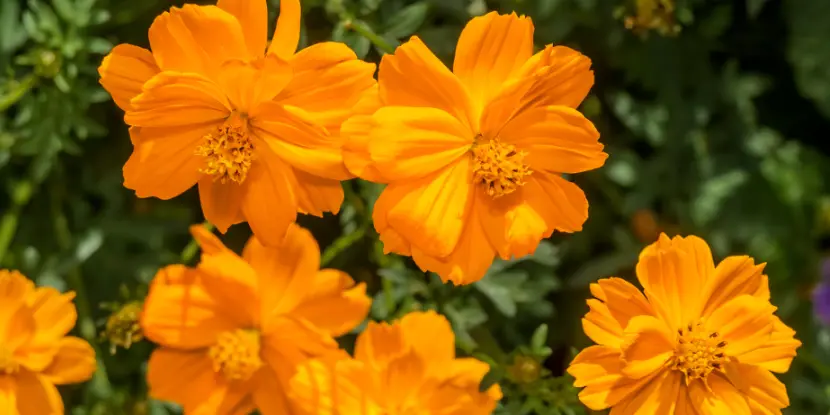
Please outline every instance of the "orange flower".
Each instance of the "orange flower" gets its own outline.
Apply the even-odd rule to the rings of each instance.
[[[298,405],[309,415],[393,415],[416,414],[445,415],[484,415],[492,413],[502,393],[496,384],[483,393],[479,391],[480,382],[489,369],[487,364],[472,358],[456,358],[454,335],[447,319],[431,311],[410,313],[392,325],[370,322],[366,330],[358,336],[354,360],[342,355],[306,361],[291,382],[291,390]]]
[[[202,261],[196,269],[173,264],[161,270],[152,283],[141,319],[145,337],[162,346],[151,355],[147,376],[151,395],[156,398],[177,402],[183,405],[186,413],[225,414],[247,414],[256,408],[264,415],[292,414],[285,390],[296,366],[305,359],[337,352],[339,345],[331,338],[345,333],[365,319],[370,303],[363,284],[356,285],[346,273],[330,269],[319,270],[320,250],[309,232],[291,224],[282,245],[270,248],[263,245],[254,236],[249,240],[241,258],[223,246],[215,236],[202,227],[190,228],[203,250]]]
[[[731,255],[715,267],[710,250],[704,241],[694,236],[669,238],[662,233],[658,241],[643,250],[636,268],[638,279],[644,288],[645,296],[634,286],[619,278],[608,278],[590,286],[595,299],[587,300],[590,310],[582,321],[585,333],[598,344],[581,351],[567,371],[576,378],[575,386],[584,388],[578,397],[591,409],[600,410],[611,407],[614,414],[651,414],[720,415],[781,414],[780,409],[789,405],[786,388],[771,372],[786,373],[800,343],[794,339],[795,332],[774,315],[775,307],[771,305],[768,279],[763,273],[764,264],[756,265],[751,257]]]
[[[387,251],[411,256],[422,269],[433,271],[458,285],[480,280],[496,254],[505,259],[533,253],[540,240],[550,236],[553,231],[578,232],[588,215],[588,202],[580,188],[562,177],[563,173],[576,173],[599,168],[607,158],[594,125],[575,109],[583,101],[594,81],[589,59],[568,47],[550,46],[533,55],[533,24],[529,18],[493,13],[472,19],[460,36],[451,73],[416,36],[398,48],[393,55],[384,56],[380,65],[378,94],[367,94],[355,110],[364,112],[343,124],[343,134],[348,137],[343,160],[352,172],[365,179],[388,184],[374,208],[374,223]]]
[[[261,241],[270,245],[279,244],[289,224],[295,221],[297,211],[320,216],[326,211],[337,212],[344,196],[339,181],[351,177],[342,162],[339,128],[363,92],[374,85],[374,65],[357,60],[355,54],[342,43],[324,42],[294,53],[300,36],[300,1],[284,0],[272,43],[267,45],[267,6],[265,0],[219,0],[217,6],[184,5],[158,16],[148,31],[152,52],[126,43],[116,46],[99,67],[101,82],[124,112],[135,150],[124,167],[124,185],[141,197],[173,198],[198,183],[204,216],[224,233],[230,225],[247,220]]]
[[[95,354],[91,346],[83,339],[66,335],[76,324],[77,315],[72,301],[74,293],[62,294],[52,288],[35,288],[32,282],[16,271],[0,270],[0,413],[15,415],[56,415],[64,413],[63,401],[55,386],[83,382],[90,379],[96,368]]]

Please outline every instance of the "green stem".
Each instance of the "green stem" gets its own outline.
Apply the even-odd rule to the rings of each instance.
[[[35,186],[35,180],[30,178],[23,181],[16,183],[12,191],[12,204],[9,209],[5,212],[0,220],[0,264],[1,264],[16,233],[22,209],[30,202]]]
[[[183,250],[181,254],[181,264],[187,264],[195,257],[199,250],[199,244],[194,237]],[[206,221],[201,224],[209,231],[213,231],[214,227],[212,223]]]
[[[346,22],[345,26],[353,30],[370,41],[380,50],[388,54],[393,54],[395,51],[395,46],[377,34],[367,25],[360,21],[350,20]]]
[[[33,88],[37,81],[37,75],[31,74],[15,85],[15,88],[5,96],[0,97],[0,112],[4,111],[16,103],[32,88]]]
[[[363,238],[366,232],[366,227],[361,226],[361,227],[348,234],[340,236],[322,253],[320,263],[322,268],[330,262],[338,255],[344,251],[353,244],[362,238]]]

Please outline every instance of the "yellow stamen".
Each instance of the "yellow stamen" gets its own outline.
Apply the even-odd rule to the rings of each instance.
[[[224,184],[230,180],[239,184],[245,180],[254,158],[254,146],[247,129],[247,124],[242,115],[232,115],[226,123],[204,136],[204,143],[197,148],[196,154],[205,157],[207,166],[199,171],[203,173],[211,175],[217,180]]]
[[[139,321],[140,316],[142,309],[142,303],[137,301],[125,304],[108,317],[102,337],[109,341],[111,354],[115,354],[118,347],[128,349],[134,344],[143,340],[143,333]]]
[[[723,349],[727,344],[716,331],[708,332],[701,321],[686,327],[678,329],[678,339],[673,360],[672,368],[684,372],[687,383],[695,379],[705,379],[714,370],[723,371],[723,365],[727,360]]]
[[[19,370],[19,364],[15,360],[12,351],[7,348],[4,345],[0,344],[0,375],[4,374],[9,375],[17,373]]]
[[[217,373],[221,373],[228,381],[241,381],[248,380],[263,364],[260,355],[260,335],[257,330],[239,330],[222,332],[218,337],[217,342],[209,349],[208,353],[213,363],[213,370]]]
[[[473,148],[473,171],[475,181],[485,184],[487,194],[492,197],[497,198],[513,192],[525,183],[524,178],[532,173],[524,159],[526,153],[519,151],[511,144],[502,143],[496,138],[484,143],[477,143]]]

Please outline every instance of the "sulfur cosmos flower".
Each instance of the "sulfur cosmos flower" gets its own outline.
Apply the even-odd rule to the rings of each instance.
[[[91,346],[83,339],[66,335],[74,327],[77,318],[76,309],[72,303],[73,293],[62,294],[52,288],[35,288],[32,282],[16,271],[0,270],[0,413],[14,415],[56,415],[64,413],[64,406],[60,395],[55,386],[83,382],[90,379],[96,368],[95,354]]]
[[[367,180],[388,184],[374,207],[374,223],[387,251],[411,256],[419,266],[459,285],[482,278],[496,254],[505,259],[533,253],[540,240],[550,236],[553,231],[579,232],[588,215],[588,203],[582,189],[562,176],[602,167],[606,158],[596,128],[576,108],[588,93],[594,81],[590,59],[567,47],[549,45],[534,55],[533,24],[529,18],[493,13],[470,20],[458,40],[452,72],[439,61],[418,37],[414,37],[381,60],[377,94],[366,94],[356,109],[357,114],[343,125],[342,133],[347,137],[343,160],[352,172]]]
[[[203,227],[191,227],[203,251],[202,260],[196,269],[174,264],[160,270],[150,287],[141,320],[144,336],[161,346],[150,357],[147,377],[151,397],[182,403],[186,414],[248,414],[256,408],[264,415],[293,415],[291,403],[285,398],[288,382],[298,364],[307,358],[336,353],[339,347],[332,337],[346,333],[361,322],[367,314],[370,303],[363,284],[356,285],[346,273],[330,269],[319,270],[320,251],[315,241],[307,230],[291,224],[282,245],[267,248],[254,236],[247,242],[241,259]]]
[[[291,391],[303,414],[324,415],[490,415],[501,396],[501,391],[496,384],[483,393],[479,391],[480,382],[489,369],[487,364],[472,358],[456,358],[455,353],[455,338],[449,323],[444,317],[430,311],[409,313],[393,324],[371,322],[358,338],[353,359],[343,354],[310,360],[303,364],[291,382]]]
[[[801,343],[794,339],[795,332],[774,315],[776,308],[771,304],[767,277],[763,273],[764,264],[757,265],[748,256],[729,256],[715,267],[708,245],[695,236],[669,238],[662,233],[658,241],[643,250],[636,268],[637,277],[644,289],[645,297],[636,287],[619,278],[608,278],[591,285],[591,292],[596,298],[587,301],[590,309],[583,320],[584,331],[597,345],[588,347],[576,356],[567,371],[576,378],[575,385],[584,388],[578,397],[590,409],[599,410],[611,407],[611,414],[741,415],[778,414],[789,404],[786,388],[771,372],[786,373]]]
[[[267,0],[219,0],[216,6],[187,5],[173,8],[157,17],[148,31],[151,51],[128,44],[117,45],[100,66],[101,83],[125,114],[134,150],[123,169],[125,186],[141,197],[173,198],[197,184],[205,217],[224,233],[231,224],[247,221],[261,241],[270,245],[279,244],[289,224],[295,221],[297,212],[319,215],[338,211],[344,195],[339,181],[352,177],[342,163],[340,126],[364,91],[374,87],[374,65],[360,61],[345,44],[330,42],[319,43],[295,53],[300,33],[300,1],[284,0],[272,42],[267,45]]]

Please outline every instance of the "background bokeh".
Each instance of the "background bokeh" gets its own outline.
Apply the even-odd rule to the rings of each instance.
[[[589,344],[580,327],[590,282],[611,275],[632,278],[637,253],[660,233],[700,235],[710,243],[717,259],[745,252],[766,263],[777,311],[804,343],[789,373],[784,376],[792,404],[785,414],[827,414],[830,410],[830,333],[812,313],[811,296],[830,237],[830,196],[828,190],[830,138],[830,0],[303,0],[305,44],[331,39],[348,43],[361,57],[377,62],[382,53],[368,38],[394,45],[416,33],[448,64],[458,35],[468,20],[489,10],[512,11],[533,16],[537,46],[552,43],[569,45],[592,58],[597,82],[581,110],[596,123],[610,156],[604,168],[574,177],[590,198],[590,217],[582,233],[557,236],[542,244],[534,256],[510,262],[497,261],[482,282],[455,289],[416,269],[409,259],[385,255],[369,220],[380,186],[357,180],[344,183],[347,198],[338,216],[300,218],[319,240],[328,266],[342,269],[369,285],[375,299],[371,317],[389,320],[417,308],[436,308],[454,323],[460,353],[478,356],[494,365],[485,382],[501,382],[507,396],[497,414],[586,414],[563,370],[577,350]],[[147,46],[147,29],[156,15],[177,2],[166,0],[0,0],[0,266],[20,270],[39,283],[76,291],[80,317],[77,332],[97,346],[100,369],[91,382],[62,389],[71,415],[175,414],[176,407],[147,399],[143,376],[151,345],[143,341],[113,350],[112,340],[124,342],[133,328],[128,305],[141,300],[156,269],[166,264],[197,260],[186,252],[189,225],[203,220],[195,190],[171,201],[140,199],[122,185],[121,168],[132,150],[122,115],[97,83],[97,65],[114,44],[126,42]],[[250,234],[246,225],[238,225],[223,240],[238,250]],[[121,319],[107,329],[107,317],[127,303]],[[273,27],[278,1],[269,0]]]

